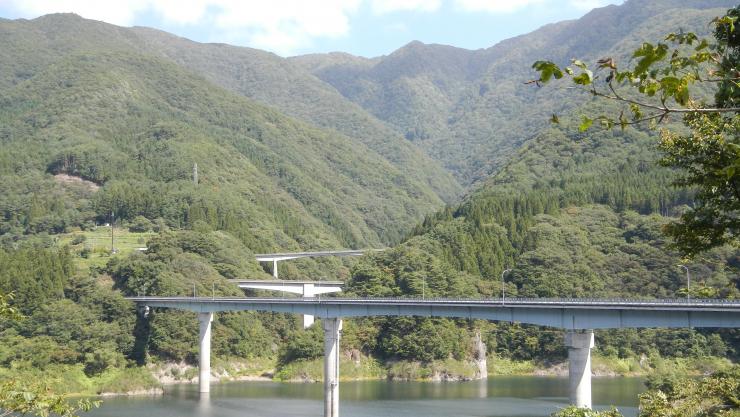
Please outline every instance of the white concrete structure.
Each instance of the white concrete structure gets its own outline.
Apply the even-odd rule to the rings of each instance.
[[[278,262],[292,259],[334,256],[344,257],[345,256],[361,256],[367,252],[380,251],[384,249],[371,249],[367,250],[346,250],[324,251],[262,254],[255,254],[255,257],[258,262],[272,262],[273,266],[272,271],[275,281],[248,281],[250,280],[237,281],[238,285],[242,288],[273,290],[299,294],[304,298],[308,298],[322,294],[341,291],[342,282],[338,281],[324,281],[320,282],[316,281],[277,281],[278,277]],[[303,315],[303,324],[304,328],[310,327],[314,321],[314,316],[310,315]]]
[[[339,318],[323,319],[324,337],[325,341],[324,388],[325,399],[324,400],[324,417],[339,417],[339,366],[340,358],[339,345],[343,321]]]
[[[237,284],[241,289],[255,289],[279,291],[291,293],[300,295],[304,298],[309,298],[328,293],[341,292],[343,283],[342,281],[315,281],[261,280],[231,280],[230,282]],[[314,322],[314,316],[303,314],[303,327],[308,329]]]
[[[214,313],[212,312],[203,312],[198,314],[200,327],[199,338],[200,345],[199,356],[199,393],[210,393],[210,362],[211,340],[211,330]]]
[[[572,330],[565,333],[565,344],[568,349],[569,369],[569,383],[570,403],[582,408],[591,408],[592,404],[591,391],[591,350],[594,346],[594,335],[593,330],[576,331]]]
[[[325,251],[305,252],[283,253],[255,254],[255,257],[258,262],[273,262],[273,277],[277,279],[278,277],[278,262],[280,261],[303,258],[323,257],[330,256],[337,256],[341,257],[348,256],[361,256],[367,252],[382,251],[382,249],[371,249],[367,250],[347,250]]]

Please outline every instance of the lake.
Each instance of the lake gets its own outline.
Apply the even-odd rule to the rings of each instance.
[[[568,378],[523,376],[525,377],[493,377],[486,381],[437,383],[431,382],[400,382],[378,381],[344,382],[340,384],[340,415],[350,417],[397,417],[410,416],[437,417],[445,416],[466,417],[546,417],[567,403]],[[264,382],[232,382],[212,386],[210,396],[200,399],[195,385],[182,385],[166,386],[164,396],[106,398],[101,408],[85,415],[92,417],[266,417],[323,416],[323,384]],[[593,406],[599,409],[614,404],[627,416],[636,416],[637,396],[646,389],[641,378],[593,378]]]

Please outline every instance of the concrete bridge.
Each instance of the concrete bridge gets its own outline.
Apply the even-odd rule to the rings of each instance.
[[[211,323],[216,312],[231,311],[257,311],[308,314],[322,318],[325,337],[325,417],[338,417],[339,345],[343,318],[370,316],[410,316],[479,319],[541,325],[567,330],[564,344],[568,347],[570,402],[580,407],[591,407],[591,349],[594,345],[593,329],[658,327],[679,328],[705,327],[710,328],[740,328],[740,302],[729,300],[616,300],[590,299],[511,299],[503,300],[433,299],[271,298],[199,298],[177,297],[131,297],[142,310],[150,307],[182,309],[198,313],[200,324],[200,363],[199,384],[200,392],[208,392],[210,380],[210,345]]]
[[[259,262],[273,262],[272,272],[274,280],[230,280],[241,288],[246,289],[258,289],[293,293],[298,294],[305,298],[313,297],[317,295],[335,292],[340,292],[343,282],[339,281],[286,281],[278,279],[278,262],[280,261],[303,258],[328,257],[351,257],[361,256],[367,253],[383,251],[385,249],[366,249],[362,250],[333,250],[302,252],[277,253],[255,254],[255,259]],[[314,315],[303,314],[303,328],[309,328],[314,322]]]
[[[301,295],[304,298],[311,298],[323,294],[342,292],[343,281],[318,281],[296,280],[229,280],[229,282],[236,284],[239,288],[246,289],[257,289],[284,292]],[[314,322],[314,315],[303,314],[303,328],[309,328]]]
[[[323,251],[303,252],[281,253],[255,254],[255,259],[259,262],[273,262],[273,277],[277,279],[278,277],[278,262],[280,261],[303,258],[327,257],[330,256],[338,257],[357,256],[361,256],[369,252],[376,252],[384,250],[382,249],[368,249],[364,250],[333,250]]]

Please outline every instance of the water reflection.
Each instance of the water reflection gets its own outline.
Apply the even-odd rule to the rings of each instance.
[[[200,393],[198,400],[197,399],[198,405],[198,416],[204,417],[208,417],[212,416],[212,406],[211,402],[210,393]]]
[[[440,417],[445,416],[468,417],[546,417],[567,403],[567,379],[534,377],[495,377],[485,381],[446,383],[395,382],[383,381],[342,382],[340,386],[341,415],[356,417],[398,417],[409,416]],[[212,385],[210,396],[199,396],[197,385],[168,386],[161,397],[106,398],[102,407],[86,415],[92,417],[267,417],[322,416],[323,384],[310,384],[263,382],[244,382]],[[636,416],[637,395],[645,389],[641,380],[636,378],[593,379],[593,398],[597,408],[604,408],[609,404],[617,405],[626,416]]]

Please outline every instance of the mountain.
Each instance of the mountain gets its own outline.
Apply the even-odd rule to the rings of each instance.
[[[574,57],[587,59],[613,55],[622,63],[630,59],[624,54],[633,49],[635,44],[644,40],[660,41],[668,29],[683,28],[704,33],[709,29],[705,23],[735,4],[731,1],[672,1],[630,0],[619,6],[609,6],[591,11],[580,19],[548,25],[531,33],[503,41],[489,48],[473,51],[441,45],[429,45],[413,42],[388,55],[371,60],[340,58],[335,54],[295,57],[294,61],[334,87],[345,96],[391,126],[443,164],[463,184],[469,186],[497,170],[520,145],[546,127],[550,114],[571,109],[578,103],[572,94],[554,89],[543,92],[525,82],[536,77],[530,68],[534,60],[545,59],[564,64]]]
[[[682,259],[662,232],[662,227],[693,201],[691,190],[670,187],[677,173],[657,166],[653,132],[634,130],[579,133],[575,119],[541,133],[524,145],[511,159],[508,164],[457,205],[450,206],[425,219],[408,239],[393,249],[364,258],[353,270],[346,289],[354,296],[500,298],[504,287],[508,297],[651,298],[685,298],[686,277],[679,263],[690,268],[693,297],[737,298],[740,294],[740,249],[728,246],[717,248],[694,260]],[[463,335],[466,340],[479,331],[489,349],[504,358],[547,361],[563,357],[562,332],[544,328],[503,323],[456,323],[459,334],[449,336],[450,321],[438,320],[381,318],[359,322],[356,333],[374,337],[357,341],[352,347],[382,358],[392,358],[442,360],[449,356],[464,357],[465,348],[453,344]],[[738,359],[738,331],[721,332],[654,329],[650,330],[602,330],[597,333],[597,352],[601,355],[619,357],[694,355],[718,355]],[[434,340],[435,350],[422,341]]]
[[[161,217],[175,227],[194,224],[193,203],[202,204],[206,220],[216,229],[229,228],[254,250],[376,246],[397,241],[417,220],[458,193],[455,182],[424,155],[405,142],[384,134],[382,125],[376,129],[366,124],[378,123],[356,111],[358,119],[346,118],[353,128],[369,132],[363,140],[351,138],[335,129],[318,128],[216,84],[164,55],[165,43],[144,40],[140,32],[156,40],[161,34],[138,29],[125,29],[68,15],[52,15],[29,21],[0,21],[0,36],[3,40],[0,69],[0,93],[3,146],[0,156],[4,173],[14,180],[6,182],[3,209],[6,226],[22,233],[63,230],[96,218],[102,221],[112,208],[124,222],[142,214],[151,220]],[[69,202],[71,212],[56,217],[56,225],[28,226],[48,214],[54,174],[74,175],[102,186],[92,207],[83,207],[76,198]],[[268,79],[277,73],[270,66],[281,65],[274,55],[244,49],[241,55],[226,50],[225,55],[260,68],[261,77]],[[300,78],[307,80],[306,99],[311,95],[311,83],[322,84],[310,75],[300,74],[274,82],[270,87],[297,96],[282,88]],[[41,194],[17,195],[30,178],[44,185]],[[330,98],[313,107],[319,112],[331,107],[352,112],[353,105],[338,104]],[[197,162],[202,185],[195,187],[188,181]],[[36,214],[30,215],[32,199],[44,200]],[[393,156],[392,162],[368,146],[372,145]],[[215,62],[206,50],[201,62]]]
[[[320,128],[333,130],[365,145],[396,166],[425,193],[433,192],[446,201],[451,201],[460,193],[460,187],[450,175],[418,149],[404,140],[400,135],[339,94],[331,87],[307,72],[296,68],[286,60],[273,54],[258,50],[221,44],[201,44],[148,28],[123,28],[99,22],[86,20],[70,13],[44,16],[30,21],[7,22],[2,34],[10,41],[3,60],[9,68],[2,68],[3,78],[0,84],[11,85],[61,57],[78,52],[117,50],[150,55],[166,59],[191,72],[235,93],[246,96]],[[23,56],[27,45],[33,45],[36,50],[34,56]]]
[[[386,252],[365,258],[353,270],[347,290],[355,296],[498,298],[504,289],[509,297],[676,298],[686,296],[686,277],[679,263],[691,270],[692,296],[737,298],[740,293],[740,249],[728,246],[716,249],[697,259],[682,259],[661,229],[693,203],[693,190],[672,187],[678,173],[658,166],[657,132],[648,128],[578,131],[579,114],[619,113],[619,108],[611,103],[586,100],[550,85],[540,90],[522,84],[524,69],[537,59],[553,59],[563,64],[566,56],[588,60],[612,55],[620,62],[645,39],[660,39],[661,34],[681,29],[707,32],[707,22],[727,9],[703,9],[707,2],[670,3],[630,1],[621,6],[595,10],[576,22],[562,22],[474,54],[491,58],[491,64],[480,73],[465,74],[463,69],[480,68],[464,62],[464,51],[415,43],[363,67],[345,58],[333,67],[312,56],[305,65],[368,108],[384,109],[380,95],[371,95],[386,88],[395,92],[381,97],[414,102],[416,112],[433,114],[439,101],[413,100],[435,94],[448,97],[458,86],[445,77],[489,80],[485,91],[469,92],[456,121],[431,117],[456,137],[452,142],[473,155],[497,155],[493,173],[482,177],[462,201],[426,218],[403,243]],[[710,354],[738,359],[738,332],[632,330],[598,332],[596,345],[599,354],[616,357]],[[393,318],[362,321],[356,333],[375,335],[352,346],[385,359],[400,356],[411,360],[435,351],[429,361],[462,354],[449,333],[450,321]],[[489,348],[506,358],[549,360],[563,356],[560,331],[496,323],[457,324],[464,339],[479,331]],[[446,52],[450,58],[440,67],[427,67],[418,54],[426,48]],[[396,65],[398,77],[388,77],[382,60],[394,61],[407,55],[420,67]],[[471,135],[455,129],[462,126],[506,149],[476,148]],[[452,152],[441,139],[429,135],[430,146],[448,156]],[[545,126],[548,114],[561,113],[560,125]],[[374,83],[366,90],[349,88]],[[436,350],[423,343],[433,339]],[[500,140],[492,129],[502,129]],[[342,67],[352,65],[352,75]],[[397,118],[389,122],[403,127]],[[409,95],[400,94],[402,84]],[[676,123],[668,128],[684,128]]]
[[[446,201],[451,202],[459,195],[461,188],[449,173],[443,171],[440,166],[416,147],[404,140],[402,136],[354,103],[346,99],[333,88],[290,62],[273,54],[254,49],[224,45],[202,44],[179,38],[163,32],[145,28],[133,28],[144,43],[146,50],[161,55],[225,88],[276,108],[289,115],[306,121],[321,128],[334,130],[362,143],[382,156],[396,166],[408,177],[428,187]]]
[[[0,292],[12,292],[27,320],[0,324],[0,375],[37,380],[42,373],[55,387],[76,392],[129,391],[152,383],[146,363],[196,362],[197,321],[187,312],[153,310],[147,319],[137,316],[123,295],[240,295],[227,278],[269,278],[268,270],[253,260],[254,252],[396,245],[355,261],[331,259],[284,262],[281,278],[344,279],[349,296],[498,297],[504,287],[509,296],[548,297],[682,297],[685,277],[676,264],[686,264],[692,272],[692,288],[704,296],[738,297],[740,254],[735,247],[716,248],[701,259],[682,260],[660,229],[692,202],[693,192],[670,186],[677,173],[656,164],[655,131],[647,129],[577,132],[578,114],[615,109],[551,87],[524,86],[534,60],[612,55],[621,63],[638,43],[678,28],[706,31],[709,18],[722,12],[728,2],[630,0],[624,4],[595,10],[577,21],[561,22],[479,51],[413,42],[388,56],[368,59],[337,52],[284,59],[253,49],[191,42],[150,28],[122,28],[69,15],[51,15],[32,20],[0,21]],[[509,324],[417,318],[376,318],[346,321],[342,344],[360,364],[377,372],[384,360],[389,374],[406,372],[402,359],[463,369],[472,354],[473,340],[484,340],[494,359],[557,361],[565,355],[560,331]],[[303,332],[293,314],[219,313],[214,325],[213,354],[227,363],[239,359],[278,367],[278,375],[297,374],[322,352],[320,325]],[[738,358],[739,333],[686,330],[598,331],[597,353],[617,361],[660,363],[662,356]],[[129,227],[130,252],[110,253],[105,232],[113,214],[119,234]],[[560,125],[546,124],[552,112],[562,113]],[[468,187],[463,198],[441,207],[461,191],[460,182]],[[103,237],[107,248],[87,241]],[[173,367],[168,376],[188,375]]]

